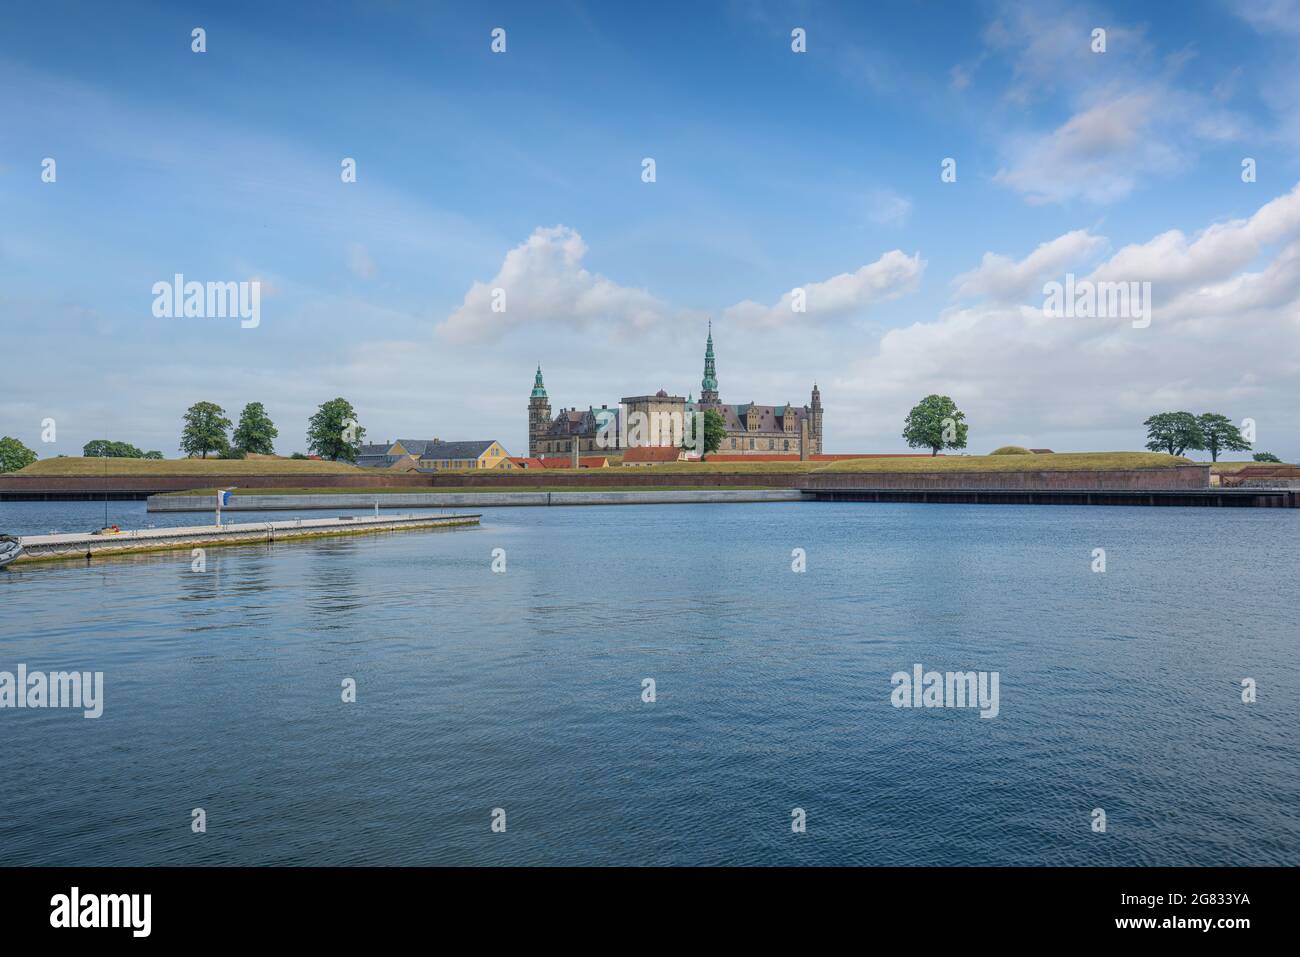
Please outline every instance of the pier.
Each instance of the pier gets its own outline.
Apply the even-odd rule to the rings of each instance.
[[[106,534],[81,533],[22,536],[23,553],[13,564],[74,559],[91,559],[96,557],[246,544],[260,544],[349,535],[425,529],[457,528],[478,525],[481,516],[477,514],[447,516],[419,515],[344,517],[145,529]]]

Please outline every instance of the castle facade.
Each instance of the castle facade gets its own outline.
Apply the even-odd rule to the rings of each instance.
[[[553,418],[540,366],[537,370],[528,408],[529,433],[528,456],[539,457],[572,454],[576,442],[578,452],[607,453],[622,451],[628,436],[620,417],[644,416],[643,422],[684,421],[686,416],[711,409],[722,415],[726,432],[718,453],[744,455],[798,454],[804,456],[823,453],[823,412],[820,391],[814,382],[809,405],[762,405],[752,402],[737,404],[721,403],[716,370],[716,360],[710,326],[706,346],[700,399],[670,395],[663,389],[654,394],[621,398],[619,406],[581,409],[563,409]],[[631,435],[633,445],[677,445],[672,435],[656,430],[649,437]]]

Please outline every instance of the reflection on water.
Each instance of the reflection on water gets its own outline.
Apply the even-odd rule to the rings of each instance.
[[[1295,578],[1296,511],[985,506],[765,504],[486,510],[482,528],[208,549],[202,573],[184,552],[12,568],[0,574],[0,668],[104,670],[105,712],[97,721],[63,710],[0,710],[0,847],[11,864],[653,863],[1100,864],[1293,863],[1300,845],[1300,757],[1291,710],[1300,685],[1293,605],[1281,583]],[[889,676],[914,665],[1001,672],[1001,714],[992,721],[964,711],[893,709]],[[96,503],[0,503],[0,525],[25,533],[92,526],[103,518]],[[122,526],[195,523],[194,515],[145,516],[142,503],[111,503]],[[509,811],[509,839],[490,834],[487,814],[498,805]],[[790,834],[790,808],[808,810],[808,834]],[[190,833],[190,809],[208,810],[209,834]],[[1242,705],[1240,679],[1258,680],[1260,701]],[[1108,573],[1090,572],[1092,548],[1107,548]],[[1089,813],[1105,807],[1109,833],[1092,834]],[[794,547],[807,549],[807,573],[790,572]],[[491,550],[507,550],[507,573],[491,573]],[[642,678],[655,678],[657,701],[641,702]],[[357,703],[340,700],[343,679],[356,679]]]

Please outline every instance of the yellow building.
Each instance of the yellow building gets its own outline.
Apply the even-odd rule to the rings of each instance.
[[[375,468],[402,468],[405,462],[414,461],[418,470],[501,470],[513,468],[508,453],[500,443],[494,440],[455,441],[398,439],[394,442],[362,446],[356,462],[359,466]]]

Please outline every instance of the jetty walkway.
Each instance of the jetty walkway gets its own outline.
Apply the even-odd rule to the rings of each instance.
[[[416,515],[344,517],[145,529],[106,534],[81,533],[20,536],[24,552],[13,564],[70,559],[89,559],[100,556],[287,541],[324,537],[422,529],[452,528],[478,525],[481,517],[477,514],[460,515]]]

